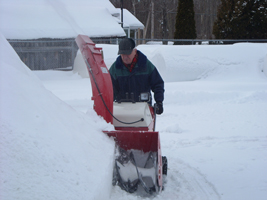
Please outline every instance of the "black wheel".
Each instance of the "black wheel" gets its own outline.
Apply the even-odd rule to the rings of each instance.
[[[167,157],[166,156],[162,156],[162,165],[163,175],[167,175],[167,171],[168,167]]]

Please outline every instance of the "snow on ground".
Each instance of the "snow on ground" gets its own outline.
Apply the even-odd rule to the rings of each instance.
[[[262,72],[267,51],[267,44],[244,44],[209,46],[179,46],[141,45],[137,48],[145,53],[159,69],[165,80],[165,90],[164,113],[157,117],[156,129],[160,132],[162,149],[162,153],[168,157],[169,169],[164,191],[151,199],[212,200],[218,199],[233,200],[239,199],[246,200],[254,199],[263,200],[267,195],[267,174],[265,173],[267,165],[267,78]],[[7,43],[1,37],[1,63],[0,67],[1,83],[0,155],[0,199],[143,199],[133,194],[128,194],[117,187],[111,187],[111,177],[113,148],[113,142],[104,136],[100,130],[113,128],[95,115],[92,108],[90,80],[70,71],[30,71],[23,65]],[[117,45],[99,45],[103,47],[105,61],[108,68],[116,58]]]
[[[110,194],[101,192],[111,188],[110,183],[112,179],[113,154],[114,142],[102,133],[102,129],[113,129],[93,113],[85,114],[78,111],[58,98],[45,88],[42,83],[21,61],[7,41],[1,35],[0,64],[0,145],[0,200],[23,199],[89,199],[107,199]],[[76,80],[81,79],[76,76]]]

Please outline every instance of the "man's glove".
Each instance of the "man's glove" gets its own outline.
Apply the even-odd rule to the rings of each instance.
[[[163,113],[163,103],[161,102],[157,102],[155,106],[156,106],[156,114],[160,115],[161,114]]]

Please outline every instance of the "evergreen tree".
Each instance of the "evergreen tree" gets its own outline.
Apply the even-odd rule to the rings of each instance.
[[[267,1],[265,0],[241,0],[236,3],[235,10],[235,14],[233,19],[233,23],[235,27],[233,30],[233,35],[234,35],[236,39],[267,39]]]
[[[235,3],[235,0],[222,0],[221,4],[218,9],[217,18],[217,19],[214,23],[213,29],[213,33],[217,39],[232,39],[233,37],[233,28],[232,21]]]
[[[178,4],[178,8],[176,17],[175,30],[174,35],[174,39],[195,39],[196,37],[196,29],[194,15],[195,15],[194,10],[194,5],[193,0],[180,0]]]
[[[222,3],[218,10],[217,20],[215,21],[213,29],[213,33],[217,39],[267,39],[267,0],[222,0]]]

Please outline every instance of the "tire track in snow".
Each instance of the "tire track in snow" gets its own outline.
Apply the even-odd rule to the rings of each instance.
[[[158,199],[167,199],[188,200],[204,200],[202,199],[209,200],[220,200],[221,198],[214,185],[208,181],[204,175],[195,168],[187,164],[181,160],[173,158],[170,158],[170,160],[167,180],[166,187],[165,191],[160,195]],[[174,168],[171,168],[173,164]]]

